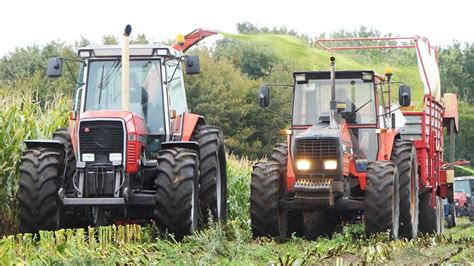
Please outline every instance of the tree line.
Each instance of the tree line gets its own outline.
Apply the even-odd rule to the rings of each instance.
[[[209,123],[222,127],[226,138],[226,145],[231,153],[252,158],[268,155],[274,143],[280,141],[279,130],[289,125],[289,119],[266,112],[257,105],[257,91],[260,84],[271,83],[292,84],[292,71],[299,70],[310,70],[313,65],[285,59],[275,52],[272,45],[257,45],[251,42],[230,37],[225,37],[217,41],[213,47],[197,47],[191,52],[200,55],[202,74],[193,76],[189,76],[185,78],[189,106],[192,112],[204,115]],[[40,105],[58,93],[72,95],[75,85],[68,73],[56,80],[46,79],[46,66],[47,58],[52,56],[75,57],[76,47],[92,44],[84,37],[74,45],[54,40],[45,46],[30,46],[16,49],[0,59],[0,96],[12,90],[35,92],[35,99]],[[474,100],[474,94],[471,89],[474,85],[474,44],[455,42],[451,45],[440,48],[439,57],[442,87],[444,91],[456,93],[462,102],[460,106],[460,121],[461,131],[458,137],[456,159],[474,160],[474,153],[470,148],[474,143],[470,136],[474,135],[474,108],[470,105]],[[263,34],[292,36],[311,47],[315,39],[284,27],[275,28],[259,27],[249,22],[237,23],[238,33],[250,35]],[[277,89],[272,91],[271,109],[288,116],[291,110],[291,89]],[[397,55],[382,51],[363,51],[364,62],[373,62],[383,57],[403,63],[414,59],[414,53],[404,52]],[[354,31],[346,31],[342,30],[316,37],[371,37],[394,36],[390,33],[384,34],[377,30],[364,27]],[[301,59],[300,51],[286,47],[280,49],[282,52]],[[117,44],[118,40],[116,36],[105,35],[102,40],[102,44]],[[132,39],[132,43],[151,43],[143,33]],[[69,67],[72,73],[77,73],[78,66],[72,63]]]

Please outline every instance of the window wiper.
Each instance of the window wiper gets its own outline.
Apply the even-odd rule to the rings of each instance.
[[[102,92],[104,88],[103,84],[104,76],[104,71],[105,65],[102,65],[101,77],[101,81],[98,86],[99,90],[99,96],[98,103],[100,106],[101,102],[101,98]]]
[[[372,101],[372,99],[370,99],[358,108],[345,117],[345,119],[347,119],[356,113],[361,109],[366,106],[366,105]]]
[[[111,67],[106,73],[104,78],[101,78],[101,81],[99,85],[99,88],[103,88],[107,87],[110,82],[115,75],[118,71],[121,65],[121,62],[118,58]]]

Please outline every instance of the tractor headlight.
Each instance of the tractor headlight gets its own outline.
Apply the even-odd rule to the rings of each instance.
[[[122,161],[122,154],[120,153],[110,153],[109,156],[109,161],[113,162],[116,161]]]
[[[296,168],[299,170],[309,170],[310,168],[310,161],[308,160],[302,159],[298,159],[300,160],[297,160],[296,164]]]
[[[333,170],[337,169],[337,161],[335,160],[325,160],[324,163],[324,168],[327,170]]]
[[[91,153],[86,153],[82,154],[82,161],[87,162],[91,162],[95,161],[95,154]]]

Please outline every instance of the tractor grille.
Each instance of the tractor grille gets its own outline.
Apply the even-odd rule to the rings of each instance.
[[[124,145],[124,134],[123,123],[119,121],[83,121],[80,123],[79,134],[79,142],[81,155],[85,153],[92,153],[96,154],[96,159],[101,158],[99,161],[108,161],[108,155],[111,153],[123,153]]]
[[[339,161],[339,147],[338,140],[329,138],[327,139],[303,139],[297,140],[296,145],[296,160],[303,159],[310,161],[310,170],[305,172],[312,174],[321,174],[334,173],[339,171],[337,170],[324,170],[324,160],[330,159]]]

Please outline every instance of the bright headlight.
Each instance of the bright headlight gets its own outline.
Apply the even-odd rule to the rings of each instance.
[[[308,160],[300,159],[301,160],[297,160],[296,165],[297,169],[300,170],[309,170],[310,168],[310,162]]]
[[[95,161],[95,154],[91,153],[86,153],[82,154],[82,161],[87,162],[91,162]]]
[[[109,161],[113,162],[114,161],[122,161],[122,154],[120,153],[110,153],[109,156]]]
[[[325,160],[324,163],[324,168],[327,170],[333,170],[337,169],[337,161],[335,160]]]

